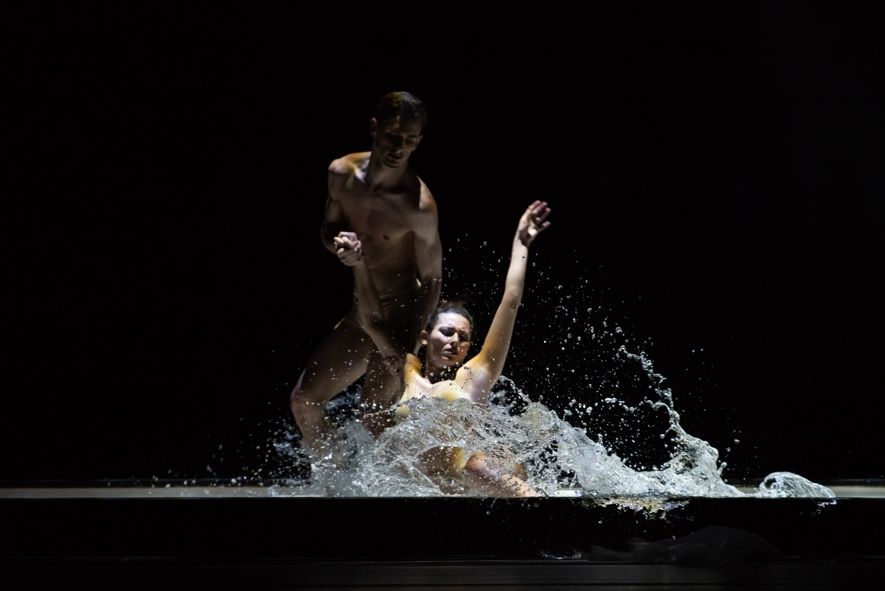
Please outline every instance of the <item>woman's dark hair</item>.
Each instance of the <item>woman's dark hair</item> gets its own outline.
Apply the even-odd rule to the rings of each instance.
[[[454,299],[452,300],[441,300],[436,309],[430,317],[426,328],[429,332],[436,323],[440,315],[444,313],[455,313],[464,317],[468,320],[472,334],[474,327],[474,320],[472,315],[467,309],[461,300]]]

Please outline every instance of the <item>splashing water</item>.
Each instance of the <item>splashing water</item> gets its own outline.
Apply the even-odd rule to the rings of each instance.
[[[745,493],[723,481],[718,449],[683,430],[671,393],[644,354],[631,353],[621,346],[619,354],[636,363],[649,378],[658,399],[650,402],[654,410],[667,413],[671,458],[655,469],[641,470],[629,466],[622,458],[588,436],[585,430],[568,423],[541,402],[532,401],[508,379],[503,377],[493,395],[499,402],[484,408],[464,400],[412,399],[408,418],[385,431],[376,442],[358,421],[344,423],[335,442],[315,459],[308,493],[336,496],[471,496],[479,494],[456,477],[428,476],[420,467],[419,457],[435,447],[453,447],[484,452],[498,469],[505,473],[523,473],[527,482],[541,495],[556,496],[566,489],[594,499],[629,498],[661,499],[679,497],[836,497],[830,489],[788,472],[775,472],[766,477],[755,492]],[[508,391],[511,395],[509,404],[500,403]]]
[[[755,491],[745,493],[724,481],[717,448],[685,431],[664,377],[656,372],[647,354],[608,316],[592,291],[588,272],[575,272],[576,284],[563,286],[532,264],[535,287],[525,306],[544,309],[543,326],[529,331],[532,315],[519,322],[515,331],[529,357],[522,357],[518,348],[510,352],[508,367],[535,367],[539,348],[555,350],[559,358],[537,372],[531,397],[504,375],[491,395],[493,402],[486,409],[465,401],[411,400],[409,417],[384,432],[376,441],[357,420],[342,421],[335,440],[310,462],[309,478],[303,476],[306,457],[289,432],[272,445],[283,464],[272,476],[285,476],[287,469],[301,472],[291,483],[302,485],[304,494],[340,496],[398,496],[413,497],[481,494],[460,480],[429,476],[420,468],[420,456],[434,447],[456,447],[485,453],[502,473],[521,473],[538,494],[554,496],[567,492],[605,502],[610,499],[640,508],[667,506],[654,501],[685,497],[798,497],[835,498],[833,491],[791,472],[775,472],[765,477]],[[491,317],[496,301],[474,282],[457,275],[457,267],[448,267],[448,283],[466,287],[460,295],[472,303],[476,318]],[[506,269],[506,255],[486,246],[486,257],[479,261],[484,277],[493,277]],[[546,405],[544,400],[561,400],[574,393],[575,383],[584,384],[590,393],[577,393],[569,404]],[[569,361],[567,356],[579,350],[584,358]],[[594,399],[596,404],[582,404],[575,399]],[[609,427],[621,433],[610,438]],[[568,385],[557,382],[557,377],[566,378]]]

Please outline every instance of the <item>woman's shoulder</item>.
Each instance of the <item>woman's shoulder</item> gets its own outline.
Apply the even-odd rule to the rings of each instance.
[[[487,402],[489,393],[493,384],[498,376],[492,374],[487,365],[481,362],[476,356],[462,366],[458,371],[455,380],[460,388],[469,394],[469,398],[475,402],[482,403]]]

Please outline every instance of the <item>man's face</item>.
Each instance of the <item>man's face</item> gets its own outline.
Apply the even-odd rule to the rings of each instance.
[[[379,122],[373,118],[371,122],[371,133],[373,137],[373,150],[380,157],[380,161],[387,167],[395,168],[403,166],[407,163],[412,152],[416,149],[422,138],[422,128],[419,122],[397,116],[396,118]]]

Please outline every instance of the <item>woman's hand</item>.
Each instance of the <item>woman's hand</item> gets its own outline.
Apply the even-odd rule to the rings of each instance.
[[[545,201],[536,200],[528,207],[520,219],[517,231],[517,236],[524,246],[528,247],[539,233],[546,229],[551,223],[545,219],[549,216],[551,210]]]

